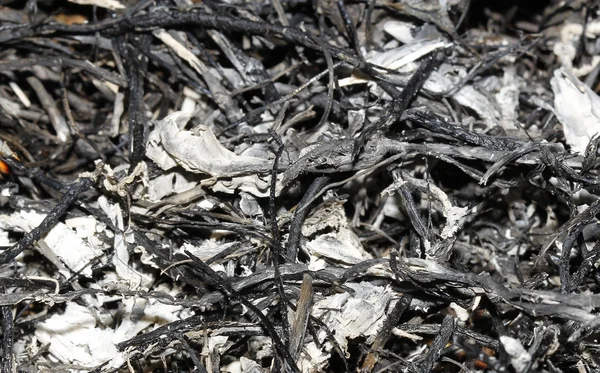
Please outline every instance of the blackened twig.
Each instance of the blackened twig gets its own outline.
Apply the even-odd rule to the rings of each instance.
[[[195,371],[199,372],[200,373],[209,373],[201,362],[196,352],[188,343],[183,335],[178,335],[178,338],[180,342],[188,353],[194,364],[196,368]]]
[[[415,110],[406,112],[407,119],[413,121],[434,132],[448,135],[472,145],[482,146],[490,149],[499,150],[514,150],[522,145],[511,139],[507,139],[483,135],[477,133],[449,123],[443,120],[439,116],[427,111]]]
[[[504,166],[508,164],[529,153],[533,152],[539,148],[539,145],[534,143],[530,143],[509,153],[498,161],[488,169],[485,174],[481,177],[480,184],[482,185],[486,185],[489,179],[496,173]]]
[[[276,349],[280,356],[284,358],[290,369],[294,372],[300,373],[301,372],[290,353],[283,343],[273,325],[267,316],[266,316],[252,303],[243,297],[226,282],[209,266],[190,252],[186,250],[185,252],[193,261],[194,267],[198,269],[206,282],[218,289],[222,291],[228,296],[240,302],[258,317],[270,336]]]
[[[276,251],[274,256],[273,261],[276,264],[280,262],[280,256],[281,236],[277,220],[276,192],[278,168],[281,157],[285,148],[281,138],[276,133],[272,131],[271,134],[278,144],[278,148],[276,152],[271,174],[269,201],[269,216],[273,245]]]
[[[337,0],[337,6],[341,16],[347,33],[352,46],[355,50],[356,53],[359,58],[362,58],[360,50],[360,46],[357,33],[355,24],[347,10],[344,0]]]
[[[409,219],[413,227],[422,239],[427,241],[426,245],[431,244],[431,238],[430,230],[428,230],[420,215],[419,210],[408,187],[402,179],[399,170],[394,170],[392,173],[394,181],[399,183],[398,192],[403,206],[409,217]]]
[[[144,93],[144,75],[146,71],[148,63],[148,58],[140,50],[149,48],[151,37],[148,35],[127,35],[127,37],[120,37],[117,44],[123,59],[126,63],[127,74],[130,79],[129,90],[129,104],[128,109],[129,113],[130,147],[130,163],[129,174],[131,174],[138,164],[144,158],[145,148],[144,134],[147,126],[143,99]],[[133,48],[129,42],[130,37],[135,39],[140,48]]]
[[[405,88],[402,91],[394,107],[394,115],[395,119],[400,118],[404,112],[415,98],[431,75],[435,69],[441,65],[445,61],[446,51],[438,51],[428,56],[411,77]]]
[[[551,235],[542,248],[539,253],[538,258],[535,264],[537,266],[544,257],[546,252],[558,237],[562,234],[583,222],[587,222],[593,219],[600,211],[600,200],[596,200],[586,209],[584,211],[573,217],[556,230],[556,232]]]
[[[310,202],[314,202],[313,197],[322,190],[324,186],[328,183],[331,178],[328,176],[318,176],[313,182],[303,196],[294,214],[289,230],[289,235],[287,243],[287,249],[286,256],[294,261],[297,256],[300,242],[301,231],[301,227],[305,218],[309,211],[307,204]]]
[[[81,180],[70,186],[53,210],[48,214],[40,224],[31,231],[25,234],[26,235],[8,250],[0,253],[0,264],[4,264],[12,260],[29,247],[36,241],[53,228],[58,221],[67,210],[76,200],[80,195],[91,187],[93,183],[93,180],[89,178],[82,178]]]
[[[356,140],[353,151],[353,160],[357,160],[357,155],[365,145],[367,141],[375,132],[380,130],[386,132],[391,126],[391,125],[401,118],[404,112],[416,97],[434,70],[442,64],[445,58],[445,52],[438,52],[429,55],[411,77],[409,81],[403,90],[400,93],[395,86],[383,81],[377,82],[385,91],[392,96],[393,102],[386,112],[378,122],[367,128],[363,132]]]
[[[304,274],[300,295],[297,304],[295,318],[290,337],[289,349],[291,354],[294,359],[298,358],[302,348],[310,316],[310,312],[313,300],[313,294],[312,277],[308,274]]]
[[[14,331],[14,324],[11,306],[5,306],[1,307],[2,319],[2,352],[1,373],[13,373],[13,353]]]
[[[392,334],[392,330],[398,323],[403,314],[408,308],[412,300],[412,296],[405,293],[397,302],[392,310],[388,315],[377,335],[371,347],[371,350],[365,359],[362,365],[362,372],[371,372],[375,365],[378,359],[377,349],[383,348]]]
[[[81,69],[99,78],[122,87],[128,86],[123,78],[111,72],[97,66],[88,61],[83,61],[69,58],[57,57],[51,57],[49,58],[34,58],[5,61],[0,61],[0,71],[9,71],[26,69],[35,66],[55,67],[62,66]]]
[[[244,19],[222,14],[209,14],[204,12],[183,10],[169,8],[164,11],[157,11],[128,18],[116,18],[87,25],[67,25],[56,23],[40,25],[36,27],[27,27],[17,30],[8,30],[0,33],[0,43],[41,34],[48,35],[55,33],[64,34],[92,34],[98,32],[106,36],[117,36],[136,30],[148,30],[178,26],[190,25],[230,32],[239,32],[256,35],[275,36],[287,41],[305,46],[310,49],[321,50],[320,46],[311,39],[306,32],[296,27],[289,27]],[[358,69],[374,77],[381,76],[372,66],[356,56],[354,52],[328,44],[327,47],[335,58],[351,64]]]
[[[285,147],[280,137],[272,130],[271,134],[278,144],[278,148],[276,154],[271,175],[269,203],[269,211],[273,243],[273,263],[275,274],[274,280],[278,290],[280,298],[279,302],[284,336],[284,344],[289,342],[290,330],[288,322],[285,290],[283,284],[279,267],[281,256],[281,236],[277,220],[276,190],[277,182],[278,166]],[[285,111],[285,105],[281,112],[281,120]]]
[[[584,222],[577,224],[569,233],[563,242],[559,268],[559,273],[561,281],[561,293],[569,293],[571,290],[570,280],[571,280],[569,268],[570,257],[573,246],[584,229],[588,225],[588,221],[584,221]]]
[[[328,98],[326,106],[322,116],[317,126],[320,127],[325,123],[331,111],[333,104],[333,99],[335,79],[334,68],[333,60],[330,52],[327,48],[324,42],[319,38],[311,35],[311,39],[315,41],[321,48],[323,52],[325,57],[328,70],[329,79],[328,86]]]
[[[583,258],[583,261],[580,266],[577,270],[572,276],[570,283],[571,289],[576,289],[582,282],[586,277],[593,266],[600,258],[600,240],[594,245],[593,249],[588,252],[586,252]]]
[[[57,138],[62,142],[68,142],[71,138],[70,130],[65,119],[61,114],[57,107],[53,98],[45,88],[41,81],[32,75],[26,79],[35,92],[40,102],[47,113],[49,118],[56,133]]]
[[[435,363],[439,358],[443,349],[447,343],[454,332],[456,324],[455,319],[450,316],[446,316],[443,321],[439,333],[435,338],[424,361],[420,367],[420,373],[427,373],[431,372]]]

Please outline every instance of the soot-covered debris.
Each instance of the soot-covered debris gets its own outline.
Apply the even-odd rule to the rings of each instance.
[[[10,0],[0,6],[0,260],[1,372],[397,372],[600,372],[600,159],[600,6],[597,1],[373,0],[27,0]]]

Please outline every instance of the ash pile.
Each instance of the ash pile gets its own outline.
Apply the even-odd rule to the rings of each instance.
[[[0,372],[13,372],[390,372],[423,373],[437,372],[568,373],[600,372],[600,159],[600,5],[597,1],[373,0],[5,0],[0,7]]]

